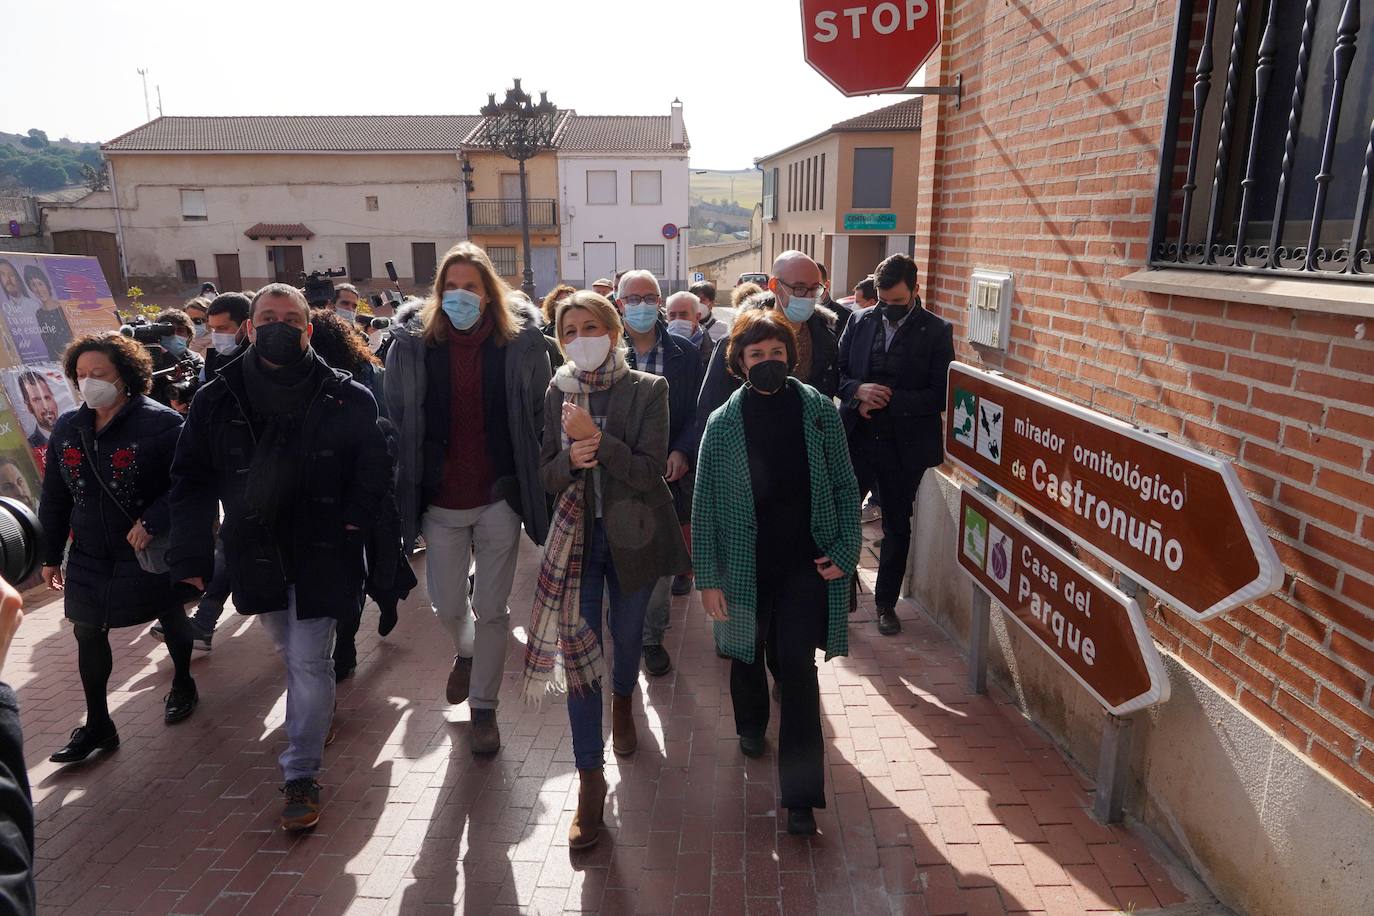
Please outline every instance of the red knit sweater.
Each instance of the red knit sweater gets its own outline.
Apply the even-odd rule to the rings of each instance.
[[[483,345],[493,329],[490,317],[485,314],[471,332],[463,333],[448,329],[447,341],[450,363],[450,417],[448,443],[439,491],[432,504],[444,509],[461,510],[482,507],[492,503],[495,478],[486,441],[482,376]]]

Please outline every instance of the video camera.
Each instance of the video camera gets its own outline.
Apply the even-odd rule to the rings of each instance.
[[[145,316],[137,316],[119,328],[121,334],[147,346],[160,346],[161,338],[175,336],[178,327],[168,322],[150,322]]]
[[[161,345],[162,338],[176,336],[179,327],[169,322],[149,322],[145,316],[137,316],[119,328],[120,334],[133,339],[141,344],[152,353],[156,365],[162,360],[171,356]],[[176,358],[174,364],[153,372],[154,380],[169,376],[171,383],[176,384],[196,378],[198,374],[198,367],[193,357],[188,352]]]
[[[301,286],[305,299],[311,308],[323,307],[333,300],[335,291],[331,278],[345,276],[347,272],[344,267],[334,269],[316,270],[307,274],[303,272],[301,276]]]

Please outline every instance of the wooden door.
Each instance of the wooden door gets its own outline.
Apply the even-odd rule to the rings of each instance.
[[[412,243],[413,280],[418,288],[423,289],[431,285],[435,276],[437,258],[436,247],[435,243]]]
[[[372,278],[370,243],[346,243],[346,257],[349,277],[353,280],[367,280]]]
[[[218,289],[222,292],[231,291],[237,291],[243,289],[239,257],[237,253],[215,255],[216,273]]]
[[[520,177],[518,172],[503,172],[500,176],[502,202],[501,206],[502,222],[504,226],[520,226]]]

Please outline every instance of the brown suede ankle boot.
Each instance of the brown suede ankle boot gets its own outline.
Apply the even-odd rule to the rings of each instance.
[[[612,707],[612,743],[614,752],[618,755],[625,756],[633,754],[637,747],[637,737],[635,724],[633,718],[633,695],[625,696],[613,694]]]
[[[574,850],[588,848],[598,841],[603,822],[607,785],[604,774],[604,769],[579,769],[579,800],[569,833],[569,846]]]

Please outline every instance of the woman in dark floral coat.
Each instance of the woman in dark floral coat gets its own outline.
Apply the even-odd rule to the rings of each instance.
[[[136,551],[142,551],[158,567],[170,524],[167,498],[171,462],[182,423],[181,415],[145,396],[151,384],[152,362],[147,350],[131,339],[112,333],[83,337],[73,342],[64,353],[64,373],[81,391],[85,405],[61,416],[55,424],[48,448],[39,514],[46,536],[43,576],[50,589],[64,591],[65,616],[73,623],[77,643],[79,668],[87,705],[87,721],[51,759],[63,763],[83,760],[96,750],[112,751],[120,742],[107,705],[107,687],[113,664],[108,630],[160,621],[174,665],[173,686],[165,702],[165,721],[170,724],[189,717],[199,699],[190,671],[192,630],[167,574],[145,571]],[[72,542],[64,571],[62,564],[69,534]]]

